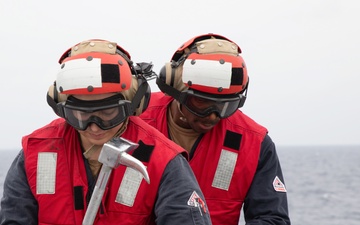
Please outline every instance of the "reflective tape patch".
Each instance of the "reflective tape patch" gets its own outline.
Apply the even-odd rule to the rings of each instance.
[[[229,88],[231,84],[232,68],[232,64],[228,62],[220,63],[219,61],[211,60],[205,60],[197,59],[195,63],[191,63],[194,60],[188,59],[184,62],[183,68],[182,79],[186,84],[189,80],[193,84],[200,84],[204,86],[214,87],[216,88],[218,87]]]
[[[86,59],[76,59],[66,62],[64,67],[60,70],[57,76],[56,85],[59,92],[59,88],[61,87],[63,91],[82,88],[86,88],[90,86],[95,87],[102,87],[101,64],[101,59],[95,58],[90,61]]]
[[[38,154],[37,168],[36,189],[37,194],[54,194],[55,192],[56,171],[57,159],[57,153],[49,152],[42,152]]]
[[[139,172],[129,167],[127,167],[123,178],[121,183],[116,197],[115,202],[128,206],[132,207],[139,188],[141,182],[143,178],[142,174]]]
[[[237,153],[225,150],[222,150],[220,157],[215,174],[212,185],[213,187],[218,188],[224,190],[228,190],[234,171],[238,155]]]

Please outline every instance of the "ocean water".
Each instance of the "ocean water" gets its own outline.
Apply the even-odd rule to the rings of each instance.
[[[359,194],[360,188],[360,146],[322,146],[320,147],[278,147],[278,153],[284,173],[286,185],[288,192],[289,210],[293,225],[338,225],[342,224],[351,225],[360,225],[360,198]]]
[[[360,225],[360,219],[360,146],[328,146],[286,147],[278,146],[277,149],[283,170],[288,195],[289,209],[292,225],[338,225],[342,224],[351,225]],[[13,159],[18,151],[0,151],[1,155],[0,164],[0,196],[2,196],[3,190],[2,186],[7,171]],[[242,219],[241,224],[244,224]]]

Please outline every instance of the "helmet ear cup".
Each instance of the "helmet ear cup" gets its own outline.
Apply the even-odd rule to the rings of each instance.
[[[183,90],[187,89],[182,79],[182,75],[183,69],[182,64],[178,66],[173,65],[175,64],[170,63],[166,63],[162,68],[160,71],[159,75],[159,79],[164,83],[169,86],[174,88],[179,91],[183,91]]]
[[[47,102],[48,104],[58,116],[63,117],[62,114],[62,112],[60,112],[57,106],[58,103],[61,102],[66,101],[66,100],[68,96],[64,94],[62,94],[58,92],[56,87],[56,83],[54,81],[54,84],[50,85],[50,86],[47,93]]]
[[[138,85],[138,90],[139,90],[141,85],[144,85],[144,90],[146,87],[145,93],[139,105],[136,109],[135,111],[135,115],[139,115],[144,112],[147,108],[149,104],[151,95],[151,90],[150,86],[147,82],[142,79],[137,79]]]
[[[134,107],[134,115],[139,115],[144,112],[149,104],[150,101],[151,91],[149,84],[142,78],[137,78],[134,75],[131,83],[131,87],[127,90],[120,93],[124,95],[125,99],[131,101],[136,104],[136,100],[140,102],[135,106]],[[141,97],[142,94],[143,96],[140,101],[137,99]]]
[[[171,65],[171,63],[166,63],[161,69],[159,75],[159,79],[167,85],[173,87],[174,79],[174,70]]]

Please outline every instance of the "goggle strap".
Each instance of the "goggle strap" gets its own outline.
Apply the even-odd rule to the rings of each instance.
[[[139,106],[141,102],[142,99],[146,93],[147,89],[148,89],[149,85],[145,79],[139,79],[138,82],[140,83],[139,86],[139,87],[131,102],[132,108],[132,112],[130,113],[134,114],[136,110]]]
[[[50,95],[48,91],[47,93],[47,102],[48,104],[58,116],[63,117],[61,111],[58,106],[58,104]]]
[[[167,94],[174,98],[174,99],[179,100],[180,96],[181,96],[181,92],[176,89],[175,88],[171,86],[166,84],[163,80],[158,77],[156,79],[156,84],[157,84],[159,88],[162,92]]]
[[[239,108],[243,107],[244,104],[247,97],[247,93],[249,84],[249,79],[248,77],[248,81],[244,89],[241,93],[240,103],[239,104]]]
[[[238,108],[242,108],[244,104],[246,99],[246,95],[242,95],[240,99],[240,100]]]

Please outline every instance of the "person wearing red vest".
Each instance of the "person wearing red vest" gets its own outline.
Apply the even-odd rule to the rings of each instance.
[[[211,224],[206,201],[188,162],[188,155],[185,150],[165,137],[157,130],[136,116],[145,111],[149,102],[150,90],[146,77],[152,74],[152,64],[143,63],[133,64],[128,53],[114,42],[103,40],[93,39],[78,43],[63,54],[59,61],[61,68],[54,83],[50,87],[47,94],[47,101],[59,118],[23,137],[22,142],[22,149],[12,164],[5,178],[3,196],[1,200],[0,224],[43,224],[90,224],[106,225],[119,224],[178,224]],[[104,153],[104,146],[121,140],[130,145],[120,159]],[[102,174],[109,166],[102,161],[103,153],[108,160],[116,161],[117,166],[112,168],[106,179]],[[91,203],[100,197],[99,205],[95,209]],[[103,194],[99,194],[99,184],[104,185]],[[86,220],[88,214],[93,216],[93,220]],[[132,163],[127,166],[126,159]]]
[[[182,45],[175,53],[170,62],[163,66],[157,78],[156,82],[161,92],[152,93],[150,103],[146,111],[140,117],[160,131],[170,139],[187,150],[190,156],[189,162],[205,196],[211,218],[213,224],[239,225],[242,208],[244,212],[244,219],[247,225],[256,224],[290,224],[287,201],[287,195],[282,171],[273,140],[269,137],[267,129],[256,122],[239,110],[244,104],[246,97],[249,81],[246,65],[243,59],[240,55],[241,51],[238,45],[224,36],[213,34],[205,34],[194,37]]]

